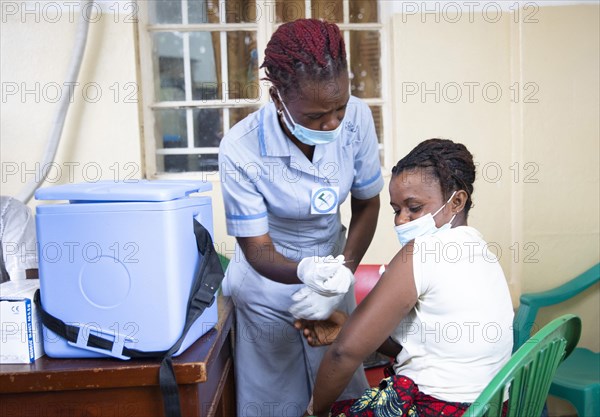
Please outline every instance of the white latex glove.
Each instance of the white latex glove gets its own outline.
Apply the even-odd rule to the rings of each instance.
[[[296,319],[316,320],[323,320],[328,319],[344,298],[344,294],[325,296],[319,294],[306,286],[295,292],[291,297],[294,303],[288,310]]]
[[[326,257],[308,257],[301,260],[297,268],[297,274],[300,280],[310,288],[321,295],[328,296],[345,294],[354,282],[354,277],[352,273],[348,268],[344,266],[344,256],[340,255],[334,258],[331,255]]]

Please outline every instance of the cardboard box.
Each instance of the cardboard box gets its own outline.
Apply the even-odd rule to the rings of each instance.
[[[32,363],[38,358],[44,355],[42,325],[33,301],[34,293],[39,287],[39,279],[30,279],[4,282],[0,286],[0,364],[15,364]]]

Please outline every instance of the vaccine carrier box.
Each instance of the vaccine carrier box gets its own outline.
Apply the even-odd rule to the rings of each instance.
[[[34,292],[39,288],[39,279],[12,280],[0,284],[0,364],[27,364],[44,355],[41,321],[33,301]]]
[[[80,327],[78,342],[70,342],[44,327],[44,346],[47,356],[60,358],[101,357],[112,356],[124,359],[116,347],[109,351],[87,346],[88,335],[92,334],[112,341],[115,347],[122,346],[146,352],[165,351],[171,348],[182,334],[192,282],[201,262],[193,227],[195,218],[213,237],[211,197],[200,194],[212,188],[210,183],[195,181],[159,181],[140,180],[132,182],[101,181],[94,183],[80,183],[54,186],[40,189],[35,194],[36,200],[68,200],[61,204],[42,204],[36,207],[36,224],[38,243],[41,301],[45,311],[66,323]],[[181,353],[202,335],[214,327],[217,321],[217,303],[213,302],[193,324],[175,356]]]

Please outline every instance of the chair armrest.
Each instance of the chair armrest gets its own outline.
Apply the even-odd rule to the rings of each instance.
[[[360,264],[354,273],[355,281],[355,286],[354,288],[357,305],[364,299],[377,283],[381,275],[380,268],[381,270],[381,265],[371,264]]]

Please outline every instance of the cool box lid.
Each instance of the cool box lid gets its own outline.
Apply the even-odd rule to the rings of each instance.
[[[80,183],[60,185],[38,189],[35,194],[36,200],[68,200],[72,203],[107,202],[158,202],[176,200],[187,196],[192,193],[209,191],[213,188],[210,182],[187,180],[136,180],[125,182],[118,182],[110,180],[104,180],[93,183]]]

